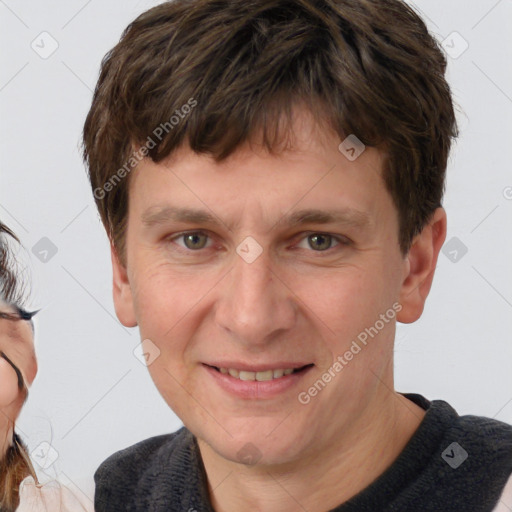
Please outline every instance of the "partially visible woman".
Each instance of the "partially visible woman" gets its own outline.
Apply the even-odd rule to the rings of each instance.
[[[93,504],[79,499],[57,481],[51,481],[44,484],[40,483],[30,459],[27,447],[15,431],[15,423],[28,396],[28,388],[32,385],[38,370],[34,344],[34,325],[31,317],[37,312],[30,312],[25,309],[24,305],[27,298],[25,282],[17,269],[17,263],[13,255],[10,244],[21,244],[15,234],[0,221],[0,512],[35,512],[39,511],[56,512],[89,512],[93,510]]]
[[[17,271],[16,264],[12,256],[7,237],[11,237],[11,242],[19,243],[18,239],[10,229],[0,222],[0,462],[0,510],[7,512],[15,511],[19,503],[19,487],[24,478],[31,476],[37,482],[37,477],[29,457],[26,446],[14,430],[14,424],[28,396],[28,387],[32,384],[37,372],[37,364],[34,347],[32,312],[27,312],[23,307],[25,296],[25,287]]]

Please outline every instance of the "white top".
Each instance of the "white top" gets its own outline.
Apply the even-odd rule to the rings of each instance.
[[[33,477],[28,475],[21,483],[19,488],[20,504],[15,512],[37,512],[41,511],[50,512],[94,512],[94,507],[92,501],[83,493],[74,493],[68,488],[55,480],[50,481],[39,486],[37,486]]]

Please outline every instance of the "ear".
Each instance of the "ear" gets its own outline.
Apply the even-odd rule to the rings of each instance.
[[[120,322],[127,327],[133,327],[137,326],[137,322],[134,308],[132,292],[128,277],[127,270],[120,261],[117,252],[112,243],[111,244],[111,256],[113,271],[113,297],[116,314]]]
[[[404,323],[411,323],[419,319],[423,311],[426,299],[430,291],[440,250],[445,240],[447,231],[447,221],[445,209],[440,207],[435,210],[429,222],[415,238],[407,255],[404,262],[405,267],[404,278],[400,292],[400,302],[402,309],[397,315],[397,321]]]

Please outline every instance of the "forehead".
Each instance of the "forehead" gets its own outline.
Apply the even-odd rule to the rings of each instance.
[[[142,161],[132,175],[129,208],[130,214],[143,229],[150,229],[160,224],[196,224],[231,230],[251,225],[265,231],[294,228],[306,224],[341,225],[361,230],[372,230],[382,223],[389,221],[394,212],[383,215],[386,210],[395,209],[382,177],[383,156],[376,148],[369,148],[355,161],[350,161],[338,150],[339,138],[332,136],[330,140],[308,142],[304,146],[274,156],[245,146],[220,163],[207,155],[199,155],[188,148],[182,148],[169,158],[159,163],[148,160]]]
[[[155,190],[145,186],[150,180],[156,177],[155,170],[166,171],[167,177],[173,174],[183,188],[189,186],[188,194],[213,193],[215,186],[222,190],[224,200],[234,194],[238,196],[251,195],[266,190],[261,184],[267,184],[273,196],[283,197],[296,186],[298,192],[310,196],[318,192],[328,195],[332,191],[333,179],[341,186],[352,186],[363,192],[387,191],[382,178],[382,171],[385,155],[381,148],[366,147],[352,134],[342,138],[330,126],[320,126],[306,108],[295,107],[289,130],[283,133],[279,143],[270,153],[263,144],[259,134],[255,134],[249,141],[236,148],[227,158],[217,161],[208,153],[194,153],[186,142],[157,164],[148,157],[144,158],[132,172],[129,182],[130,197],[138,192],[155,194]],[[163,188],[162,194],[173,192]],[[164,181],[166,176],[162,174],[158,179]],[[251,188],[257,183],[261,190]]]

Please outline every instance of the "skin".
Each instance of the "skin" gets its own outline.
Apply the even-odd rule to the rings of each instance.
[[[19,319],[11,320],[0,317],[0,348],[17,367],[20,371],[27,387],[31,386],[37,373],[37,363],[35,353],[33,331],[29,321]],[[14,424],[20,413],[27,394],[18,389],[18,378],[14,369],[4,358],[0,358],[0,460],[4,457],[8,447],[12,444],[13,438]],[[0,300],[0,310],[4,313],[17,314],[14,307]]]
[[[318,512],[333,508],[366,487],[394,461],[422,420],[425,412],[394,390],[392,357],[396,321],[410,323],[420,318],[432,281],[438,255],[446,235],[446,212],[440,207],[404,257],[398,247],[398,214],[381,178],[382,152],[369,147],[352,163],[338,150],[339,136],[315,125],[305,110],[296,109],[293,134],[287,150],[272,157],[259,146],[245,146],[219,165],[208,155],[197,155],[184,146],[163,162],[142,161],[130,178],[130,199],[126,237],[126,265],[121,264],[116,249],[112,247],[114,301],[118,318],[126,326],[140,328],[141,339],[150,339],[161,353],[147,368],[165,401],[197,437],[208,478],[211,501],[217,511],[253,510]],[[225,359],[271,365],[274,360],[315,364],[293,388],[273,398],[238,398],[221,389],[202,363]],[[312,386],[351,345],[352,341],[398,301],[402,310],[306,406],[300,403],[297,395]],[[336,209],[344,207],[356,209],[367,215],[369,222],[364,228],[342,223],[286,227],[280,220],[291,212],[303,208]],[[219,226],[168,221],[148,227],[142,216],[163,205],[206,209],[223,223]],[[249,235],[264,249],[261,255],[250,264],[238,255],[235,248]],[[249,443],[255,446],[260,457],[255,464],[240,464],[238,452]],[[324,252],[310,235],[327,232],[351,243],[338,245],[335,238]],[[179,235],[199,230],[207,234],[205,247],[199,249]]]

